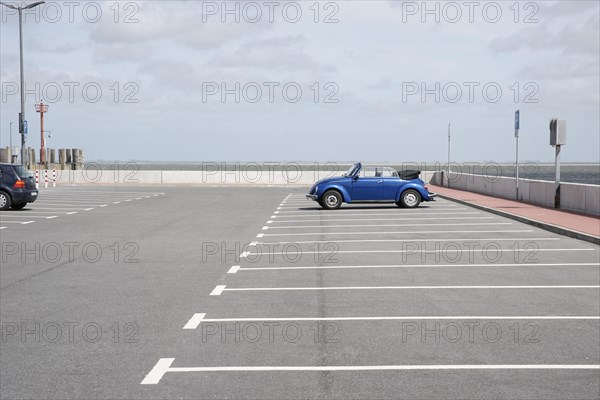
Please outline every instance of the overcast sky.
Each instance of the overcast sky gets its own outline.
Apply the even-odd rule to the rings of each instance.
[[[39,117],[33,105],[42,97],[51,106],[45,120],[45,129],[52,132],[50,147],[85,148],[86,160],[234,161],[326,161],[347,160],[413,162],[446,161],[448,122],[452,122],[452,161],[514,161],[514,111],[521,111],[520,152],[522,161],[553,161],[553,150],[549,143],[548,121],[555,116],[567,120],[568,141],[562,153],[563,161],[600,161],[599,1],[409,2],[394,1],[282,2],[201,2],[155,1],[49,2],[25,14],[24,33],[27,118],[29,122],[28,144],[39,148]],[[9,121],[13,121],[13,143],[17,143],[19,100],[18,16],[2,6],[0,32],[2,98],[0,105],[1,146],[9,145]]]

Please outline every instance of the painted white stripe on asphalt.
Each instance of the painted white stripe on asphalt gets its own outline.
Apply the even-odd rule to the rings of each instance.
[[[210,296],[217,296],[221,295],[224,290],[225,290],[226,286],[227,285],[217,285],[210,294]]]
[[[367,213],[376,212],[382,212],[387,210],[399,213],[403,213],[412,214],[417,212],[426,213],[426,211],[418,211],[414,209],[402,209],[395,206],[392,207],[380,206],[375,208],[363,207],[347,208],[343,208],[336,211],[337,215],[351,214],[357,212],[363,212]],[[300,213],[304,214],[309,213],[323,213],[327,211],[320,208],[316,208],[293,210],[288,210],[280,211],[283,213]],[[429,207],[428,210],[437,211],[442,210],[447,211],[472,210],[472,208],[453,206],[445,206],[443,207]]]
[[[232,266],[228,271],[227,273],[230,274],[235,274],[240,270],[240,266],[235,265],[237,266]]]
[[[389,227],[398,226],[418,226],[422,227],[431,226],[478,226],[483,225],[487,226],[494,225],[513,225],[509,222],[502,222],[500,223],[454,223],[450,224],[446,223],[434,224],[378,224],[371,225],[367,224],[355,225],[311,225],[289,226],[271,226],[270,229],[292,229],[315,228],[334,228],[357,227],[384,227],[391,226]]]
[[[261,233],[257,235],[257,238],[261,238],[264,237],[264,234]]]
[[[335,254],[350,254],[373,253],[414,253],[412,254],[425,253],[431,254],[436,253],[451,253],[462,252],[463,250],[459,248],[454,249],[449,249],[423,250],[417,249],[397,250],[393,249],[375,250],[335,250]],[[573,251],[595,251],[595,248],[573,248],[551,249],[542,249],[536,248],[527,253],[534,254],[537,252],[550,251],[548,252],[558,251],[562,252]],[[247,252],[243,253],[243,257],[258,255],[284,255],[288,256],[291,252],[287,251],[273,251],[271,252]],[[503,248],[499,250],[510,252],[515,252],[528,251],[523,249],[517,249]],[[297,254],[302,252],[296,252],[295,254]]]
[[[520,233],[533,232],[533,230],[498,230],[488,231],[484,230],[482,231],[392,231],[366,232],[362,231],[356,232],[323,232],[301,233],[286,233],[264,234],[260,237],[269,236],[308,236],[315,235],[313,236],[336,235],[360,235],[383,234],[410,234],[439,233],[443,234],[452,233],[478,233],[476,234],[485,233]]]
[[[4,226],[0,227],[0,230],[7,229],[7,227],[2,227]]]
[[[332,214],[317,212],[317,213],[306,215],[308,214],[288,214],[280,217],[284,218],[307,217],[336,217],[342,220],[348,217],[364,216],[368,217],[375,216],[388,216],[392,217],[403,216],[416,216],[414,217],[437,215],[471,215],[482,214],[479,212],[435,212],[427,213],[429,212],[419,213],[398,212],[390,213],[354,213],[347,215],[341,215],[338,213],[332,213]],[[304,220],[304,218],[295,218],[298,220]]]
[[[491,216],[485,217],[480,216],[476,217],[469,217],[459,216],[457,217],[427,217],[405,218],[361,218],[339,219],[327,219],[307,220],[303,219],[299,220],[284,220],[270,221],[267,223],[288,223],[301,222],[299,223],[308,222],[334,222],[357,221],[400,221],[404,220],[409,221],[437,220],[473,220],[492,219],[496,218]]]
[[[25,222],[20,223],[24,225],[35,223],[34,222],[36,221],[29,221]],[[5,223],[7,222],[2,222]]]
[[[161,358],[152,369],[146,376],[141,383],[142,385],[151,384],[155,384],[159,383],[162,378],[169,368],[175,359],[173,358]]]
[[[184,326],[183,329],[195,329],[199,326],[206,314],[204,313],[195,313],[190,319]]]
[[[388,242],[409,242],[413,243],[428,242],[438,242],[451,241],[456,242],[477,240],[478,242],[485,241],[555,241],[562,240],[559,238],[483,238],[485,239],[477,238],[478,239],[470,238],[461,238],[439,239],[367,239],[345,240],[334,240],[296,241],[258,242],[251,242],[255,245],[262,245],[271,246],[275,245],[296,244],[339,243],[360,243],[365,242],[365,243]]]
[[[386,371],[445,370],[600,370],[600,365],[596,364],[477,364],[420,365],[375,365],[327,366],[239,366],[217,367],[170,367],[175,359],[173,358],[161,358],[141,382],[142,385],[158,384],[167,372],[310,372],[336,371],[340,372],[349,371],[347,372],[365,371]]]
[[[93,208],[89,208],[85,209],[85,211],[89,211],[95,209]]]
[[[215,323],[216,322],[272,322],[315,321],[374,321],[419,320],[600,320],[600,316],[466,316],[461,315],[457,316],[359,316],[337,317],[296,317],[274,318],[267,317],[265,318],[204,318],[196,324],[196,328],[203,322]],[[204,316],[207,314],[200,314]]]
[[[77,214],[76,210],[75,212],[68,212],[67,215],[72,215]]]
[[[340,266],[336,265],[324,266],[311,266],[271,267],[255,267],[239,268],[238,271],[255,271],[278,270],[307,270],[330,269],[370,269],[399,268],[403,269],[420,268],[457,268],[486,267],[490,268],[499,267],[505,268],[510,267],[575,267],[579,266],[584,267],[590,266],[600,268],[600,263],[539,263],[517,264],[504,264],[486,263],[484,264],[424,264],[420,265],[416,264],[408,265],[404,264],[384,265],[354,265]]]
[[[57,216],[48,216],[50,217],[46,217],[46,219],[54,219],[59,217]]]
[[[533,289],[537,290],[544,289],[599,289],[600,285],[503,285],[459,286],[461,285],[453,286],[449,285],[443,286],[370,286],[328,287],[283,287],[227,288],[224,285],[216,287],[220,289],[219,295],[224,291],[312,291],[335,290],[437,290],[454,290],[458,289],[462,290],[473,289],[477,290],[484,289],[518,290],[523,289]]]

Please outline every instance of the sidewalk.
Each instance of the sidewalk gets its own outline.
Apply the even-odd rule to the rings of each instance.
[[[578,214],[510,200],[444,187],[430,185],[430,190],[445,198],[449,199],[523,222],[560,234],[588,241],[600,245],[600,218]]]

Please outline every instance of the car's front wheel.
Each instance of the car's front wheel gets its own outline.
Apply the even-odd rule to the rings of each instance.
[[[0,210],[4,211],[9,209],[11,206],[11,200],[10,196],[6,193],[2,191],[0,191]]]
[[[17,204],[12,204],[11,208],[14,210],[20,210],[24,208],[27,204],[28,203],[15,203]]]
[[[401,194],[400,201],[396,204],[401,207],[408,208],[414,208],[418,207],[421,201],[421,197],[418,191],[412,189],[408,189]]]
[[[342,201],[342,196],[338,191],[334,190],[328,190],[321,196],[320,200],[320,204],[323,208],[328,209],[337,209],[341,207]]]

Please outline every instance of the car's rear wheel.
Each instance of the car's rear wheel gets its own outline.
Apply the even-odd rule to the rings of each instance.
[[[4,211],[9,209],[11,206],[11,200],[10,196],[6,193],[2,191],[0,191],[0,210]]]
[[[11,208],[14,210],[20,210],[24,208],[27,204],[28,203],[15,203],[17,204],[12,204]]]
[[[421,201],[421,197],[418,191],[412,189],[408,189],[401,194],[400,201],[398,205],[405,208],[414,208],[418,207]]]
[[[337,209],[341,207],[342,201],[342,196],[338,191],[334,190],[327,191],[321,196],[320,203],[321,206],[326,209]]]

